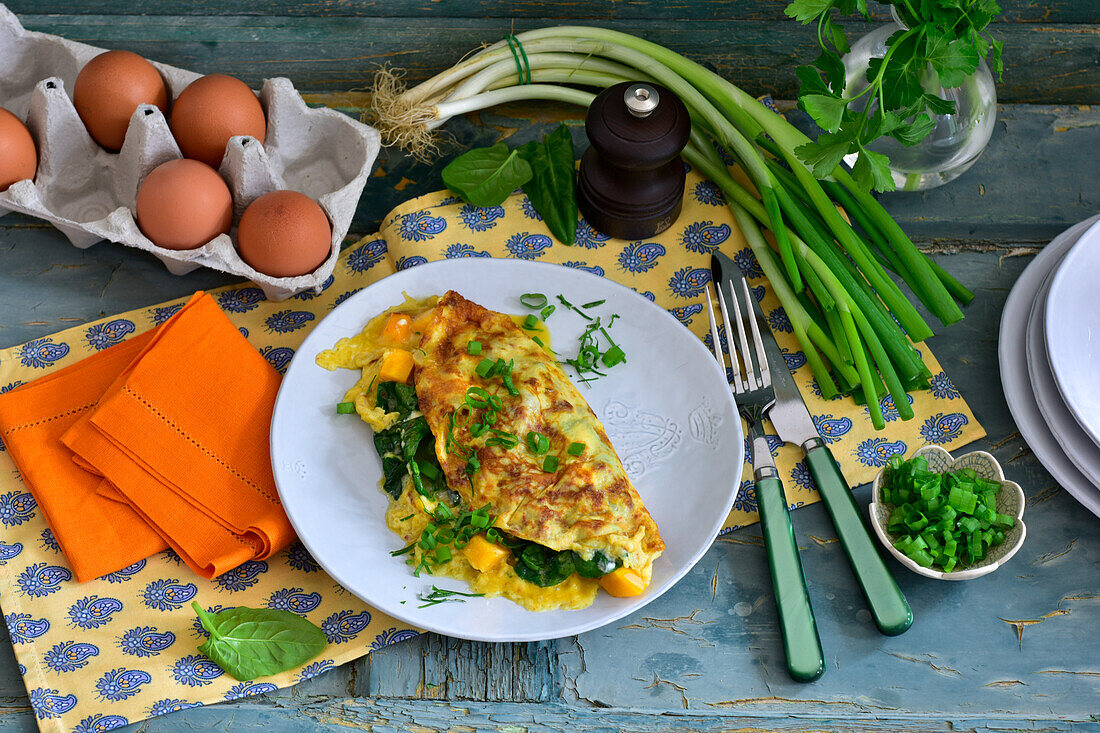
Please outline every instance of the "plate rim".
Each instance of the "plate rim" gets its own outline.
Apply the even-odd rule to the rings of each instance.
[[[1099,450],[1100,448],[1100,425],[1091,425],[1084,420],[1082,406],[1076,403],[1074,391],[1066,381],[1065,374],[1059,371],[1058,363],[1065,367],[1064,355],[1061,359],[1057,354],[1057,349],[1052,348],[1052,325],[1058,325],[1053,310],[1049,306],[1053,297],[1057,303],[1059,295],[1067,286],[1067,280],[1076,275],[1079,271],[1072,265],[1089,248],[1083,244],[1096,239],[1096,244],[1100,246],[1100,221],[1098,221],[1081,234],[1081,235],[1052,271],[1047,287],[1044,323],[1044,341],[1046,357],[1049,367],[1062,399],[1072,417]]]
[[[296,368],[297,360],[292,359],[280,385],[273,410],[269,440],[269,451],[277,490],[298,539],[324,571],[351,594],[370,607],[410,626],[447,636],[474,641],[497,642],[524,642],[543,641],[568,637],[603,627],[640,610],[658,599],[685,577],[712,547],[739,493],[741,472],[732,477],[728,495],[730,508],[715,517],[709,536],[680,568],[673,573],[660,590],[643,595],[644,600],[636,604],[627,604],[598,619],[568,625],[550,635],[542,633],[495,635],[460,632],[439,623],[425,623],[422,619],[412,620],[403,614],[402,609],[381,608],[346,585],[299,531],[293,515],[287,506],[279,480],[280,473],[276,444],[276,425],[287,394],[284,390]],[[549,271],[566,271],[599,287],[610,286],[656,310],[678,328],[684,328],[683,324],[664,308],[617,281],[579,269],[554,263],[505,258],[484,258],[479,263],[493,268],[503,265]],[[444,259],[429,262],[385,276],[367,285],[338,305],[315,325],[297,348],[296,353],[310,350],[306,348],[322,331],[322,325],[343,309],[352,310],[357,303],[367,300],[372,289],[396,277],[412,278],[428,269],[435,270],[455,266],[464,260]],[[728,386],[724,371],[712,357],[701,340],[691,334],[716,377],[727,387],[720,391],[730,404],[741,445],[733,454],[740,456],[744,450],[745,433],[740,421],[736,400]],[[309,368],[299,364],[297,370]]]
[[[1042,421],[1035,395],[1027,386],[1029,382],[1026,359],[1023,348],[1027,318],[1039,285],[1031,280],[1039,280],[1060,261],[1059,255],[1078,241],[1080,235],[1100,219],[1099,214],[1067,228],[1053,239],[1019,275],[1006,300],[999,325],[998,356],[1003,392],[1013,420],[1025,441],[1043,466],[1075,500],[1100,518],[1100,496],[1068,458],[1060,455],[1056,440]],[[1032,405],[1028,405],[1024,395],[1030,396]],[[1027,412],[1029,408],[1034,414],[1029,416]]]

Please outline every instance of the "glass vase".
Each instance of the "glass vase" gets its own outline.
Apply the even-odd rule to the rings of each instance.
[[[936,126],[921,142],[913,146],[906,146],[889,137],[882,137],[867,147],[889,156],[891,172],[898,190],[916,191],[938,187],[959,177],[974,164],[990,140],[996,117],[996,94],[993,77],[984,60],[980,60],[977,71],[956,88],[944,89],[938,85],[937,75],[929,68],[922,75],[921,82],[927,92],[955,103],[956,111],[949,115],[933,115]],[[868,84],[866,74],[869,58],[882,58],[887,52],[886,40],[895,32],[906,28],[891,5],[893,21],[875,29],[855,42],[843,59],[846,72],[845,96],[851,97],[862,91]],[[849,166],[855,163],[855,155],[845,158]]]

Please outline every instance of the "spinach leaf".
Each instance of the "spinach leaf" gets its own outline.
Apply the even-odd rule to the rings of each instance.
[[[521,548],[513,548],[513,554],[519,560],[514,568],[516,573],[519,577],[540,587],[546,587],[558,585],[575,572],[572,553],[568,551],[557,552],[534,543],[529,543]]]
[[[302,664],[317,656],[327,647],[328,641],[322,630],[306,619],[291,612],[282,610],[239,607],[212,614],[205,611],[196,601],[192,604],[203,627],[210,635],[210,639],[199,647],[199,651],[207,656],[231,676],[240,681],[249,681],[275,674]]]
[[[523,189],[537,212],[541,215],[554,237],[568,245],[574,244],[578,215],[578,208],[575,190],[575,155],[572,137],[566,125],[562,124],[553,132],[543,137],[542,141],[531,141],[518,148],[520,155],[529,163],[533,173],[532,179],[523,185]]]
[[[387,413],[397,412],[400,420],[404,420],[411,412],[418,409],[418,402],[415,388],[400,382],[381,382],[378,387],[376,393],[376,405],[381,408]]]
[[[599,578],[613,571],[623,563],[620,559],[612,560],[603,553],[596,550],[590,560],[584,560],[578,553],[573,552],[573,563],[578,574],[583,577],[590,578]]]
[[[420,454],[420,460],[434,460],[434,453],[419,450],[425,438],[430,438],[431,434],[426,418],[420,416],[397,423],[386,430],[375,433],[374,443],[383,465],[383,489],[396,499],[401,495],[403,478],[407,474],[413,474],[415,483],[420,472],[413,473],[412,466]],[[435,490],[430,490],[421,482],[416,487],[419,493],[431,496]],[[431,440],[425,444],[430,447]]]
[[[442,171],[443,182],[452,191],[469,203],[481,207],[499,206],[516,189],[529,181],[533,174],[530,165],[515,150],[511,150],[501,141],[491,147],[473,149],[451,161]]]

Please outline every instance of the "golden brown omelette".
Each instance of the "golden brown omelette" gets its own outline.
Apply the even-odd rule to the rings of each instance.
[[[411,299],[373,319],[359,336],[344,339],[316,359],[321,366],[362,369],[361,380],[346,393],[344,411],[356,411],[375,431],[375,444],[383,463],[383,487],[392,499],[386,522],[407,543],[401,550],[415,571],[464,578],[479,594],[503,595],[532,610],[589,606],[600,587],[615,596],[639,595],[648,586],[653,562],[665,548],[657,527],[627,475],[601,423],[548,348],[549,335],[541,326],[525,330],[509,315],[491,311],[451,291],[439,298]]]

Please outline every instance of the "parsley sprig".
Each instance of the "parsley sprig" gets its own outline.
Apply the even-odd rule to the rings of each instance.
[[[815,23],[821,55],[809,66],[801,66],[795,71],[800,81],[799,105],[824,131],[817,140],[796,148],[797,155],[821,178],[828,177],[847,154],[859,154],[851,172],[859,186],[884,192],[895,188],[887,156],[868,149],[868,145],[886,135],[907,146],[916,145],[936,127],[933,116],[955,113],[955,103],[939,97],[938,89],[956,87],[977,70],[980,59],[985,59],[994,73],[1002,74],[1001,52],[1003,44],[986,30],[989,22],[1002,11],[995,0],[882,0],[894,7],[906,27],[889,36],[885,57],[870,59],[866,73],[867,87],[855,95],[844,96],[846,77],[841,55],[850,51],[843,29],[834,18],[834,11],[842,16],[858,13],[870,21],[867,0],[791,0],[784,13],[804,24]]]

